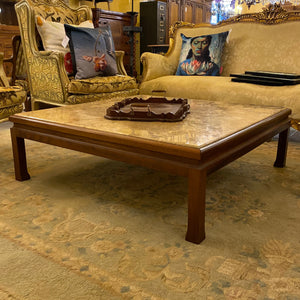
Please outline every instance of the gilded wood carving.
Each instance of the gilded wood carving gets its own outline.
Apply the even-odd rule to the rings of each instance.
[[[179,21],[175,22],[170,28],[169,34],[170,38],[174,38],[175,33],[178,29],[182,27],[189,28],[205,26],[219,26],[231,24],[239,22],[252,22],[261,23],[269,25],[282,23],[290,21],[300,21],[300,11],[287,11],[278,4],[270,4],[266,7],[262,9],[262,12],[256,13],[251,13],[238,15],[228,19],[221,22],[216,25],[202,24],[196,24]]]

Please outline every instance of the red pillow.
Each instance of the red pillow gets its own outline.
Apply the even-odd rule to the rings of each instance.
[[[64,62],[65,68],[68,74],[68,75],[72,75],[74,73],[73,68],[71,53],[69,52],[65,54],[64,58]]]

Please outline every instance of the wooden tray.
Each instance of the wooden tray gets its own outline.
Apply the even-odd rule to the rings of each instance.
[[[112,106],[107,109],[106,113],[105,118],[115,120],[122,120],[145,121],[165,121],[169,122],[182,121],[186,116],[189,112],[190,106],[188,103],[187,99],[181,99],[181,98],[169,100],[163,97],[152,97],[145,99],[138,97],[128,98],[116,103]]]

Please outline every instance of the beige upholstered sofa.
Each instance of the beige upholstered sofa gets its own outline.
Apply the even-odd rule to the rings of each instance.
[[[292,109],[292,126],[300,131],[300,85],[278,86],[271,86],[232,82],[229,74],[260,70],[276,72],[300,73],[300,12],[294,11],[286,12],[279,5],[266,7],[261,13],[240,15],[214,26],[202,24],[197,25],[185,23],[176,23],[170,30],[170,46],[166,55],[144,52],[141,57],[143,68],[142,80],[140,86],[140,94],[152,94],[159,91],[166,96],[202,99],[230,102],[234,103],[279,106],[287,107]],[[224,32],[230,30],[228,43],[224,46],[222,58],[223,71],[221,76],[175,76],[181,49],[181,32],[190,37]]]

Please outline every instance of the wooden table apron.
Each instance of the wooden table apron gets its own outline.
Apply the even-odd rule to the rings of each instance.
[[[103,157],[164,171],[177,175],[188,177],[188,220],[186,240],[198,244],[205,239],[205,201],[206,179],[207,175],[243,155],[279,133],[279,139],[276,160],[273,166],[284,167],[286,158],[288,133],[290,124],[289,116],[290,110],[286,109],[249,127],[199,149],[187,147],[133,137],[94,130],[73,126],[67,126],[37,119],[31,119],[18,114],[9,118],[14,124],[11,130],[12,147],[13,151],[15,172],[15,178],[20,181],[30,179],[27,167],[24,139],[32,140]]]

